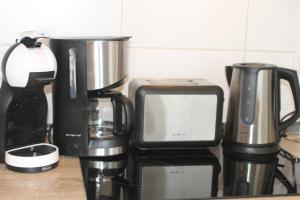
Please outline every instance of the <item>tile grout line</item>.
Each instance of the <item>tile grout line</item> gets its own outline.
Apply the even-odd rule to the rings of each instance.
[[[154,50],[177,50],[194,51],[231,51],[240,52],[244,52],[244,49],[222,49],[204,48],[184,48],[178,47],[180,48],[172,47],[154,47],[148,46],[150,47],[144,46],[129,46],[129,48],[134,49]],[[250,49],[246,51],[249,52],[266,53],[286,53],[293,54],[294,52],[294,50],[260,50]]]
[[[299,51],[295,50],[293,53],[293,65],[295,69],[299,74],[300,72],[300,65],[299,60],[300,62],[299,55]]]
[[[247,3],[246,17],[245,32],[245,38],[244,45],[243,58],[243,62],[246,62],[247,55],[247,51],[248,35],[248,30],[249,14],[250,0],[248,0]]]
[[[296,67],[296,52],[294,50],[293,55],[293,66]],[[297,70],[298,72],[298,69]]]
[[[120,35],[123,36],[123,25],[124,11],[124,0],[121,0],[121,20],[120,18],[121,22],[120,26],[121,25],[120,31]]]

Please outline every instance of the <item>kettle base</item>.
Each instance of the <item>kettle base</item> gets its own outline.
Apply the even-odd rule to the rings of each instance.
[[[263,144],[259,145],[257,144],[253,145],[237,143],[226,141],[224,140],[222,144],[223,148],[224,151],[229,152],[234,152],[244,154],[254,154],[258,155],[271,154],[276,153],[280,151],[280,147],[279,144]]]

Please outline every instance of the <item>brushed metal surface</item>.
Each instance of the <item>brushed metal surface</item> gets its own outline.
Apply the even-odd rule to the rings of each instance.
[[[127,40],[121,41],[108,41],[86,40],[86,48],[87,70],[87,90],[94,90],[103,88],[113,84],[127,77],[128,72],[126,59],[127,57]]]
[[[176,95],[158,95],[150,94],[145,96],[144,119],[144,133],[143,137],[144,141],[192,141],[215,140],[215,131],[217,107],[217,95],[182,95],[184,94]]]
[[[90,168],[102,170],[109,169],[119,169],[125,166],[125,161],[121,160],[122,161],[89,161],[88,163],[88,167]]]
[[[126,147],[121,146],[117,147],[109,148],[100,148],[96,146],[97,147],[93,147],[91,144],[88,151],[90,157],[91,156],[108,156],[119,155],[125,152],[126,151]]]
[[[276,142],[275,119],[274,98],[274,71],[266,69],[258,72],[256,88],[255,103],[254,119],[251,124],[247,124],[242,121],[242,116],[241,112],[242,106],[242,92],[243,88],[247,88],[248,82],[243,81],[245,73],[242,69],[234,68],[230,88],[230,97],[228,109],[227,122],[225,135],[225,139],[227,140],[245,144],[268,144]]]
[[[196,199],[200,196],[210,196],[211,194],[213,178],[213,166],[201,166],[160,166],[142,167],[142,182],[141,195],[140,199],[144,200],[157,199],[157,200],[164,199]],[[194,183],[206,183],[200,185]]]
[[[246,195],[258,195],[271,194],[273,187],[273,181],[275,177],[276,161],[267,163],[261,163],[261,164],[244,161],[234,161],[225,159],[226,163],[224,167],[224,187],[226,190],[225,195],[233,196]]]
[[[135,78],[130,81],[128,90],[128,96],[131,101],[132,101],[133,105],[135,105],[135,95],[138,89],[143,86],[157,86],[168,87],[172,87],[185,86],[183,87],[192,86],[214,86],[214,84],[213,84],[208,81],[204,79],[178,79],[180,78],[172,79],[168,78],[170,79],[162,78],[164,79],[152,78]]]

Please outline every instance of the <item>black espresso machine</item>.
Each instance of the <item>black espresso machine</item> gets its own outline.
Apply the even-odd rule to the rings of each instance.
[[[57,78],[54,84],[54,143],[59,146],[61,154],[73,156],[92,157],[103,157],[119,155],[125,153],[128,148],[128,133],[132,130],[133,116],[133,108],[130,100],[115,89],[123,85],[127,77],[126,55],[127,45],[129,37],[100,37],[96,38],[70,38],[50,39],[50,46],[56,57],[58,66]]]
[[[6,168],[21,172],[37,172],[46,171],[55,167],[58,163],[58,148],[50,144],[45,144],[47,128],[46,126],[47,114],[47,102],[44,90],[44,86],[54,81],[56,73],[56,60],[52,52],[47,45],[39,41],[39,38],[24,37],[9,48],[4,55],[2,62],[2,72],[3,78],[0,91],[0,163],[6,162]]]

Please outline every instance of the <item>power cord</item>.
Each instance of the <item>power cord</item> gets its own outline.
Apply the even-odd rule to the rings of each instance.
[[[282,131],[280,135],[282,136],[280,137],[286,137],[284,138],[290,141],[295,142],[296,142],[300,143],[300,137],[299,132],[289,132],[289,135],[287,135],[286,129]],[[288,113],[281,118],[280,121],[281,122],[282,122],[289,117],[295,113],[295,111]]]
[[[280,122],[282,122],[287,118],[296,112],[294,111],[289,113],[288,113],[281,118]]]
[[[281,156],[291,162],[292,170],[293,188],[292,186],[293,190],[293,193],[297,193],[297,188],[296,171],[296,164],[299,163],[299,160],[293,156],[288,152],[283,149],[282,148],[279,154]],[[278,164],[279,167],[284,167],[284,165],[280,165]]]

